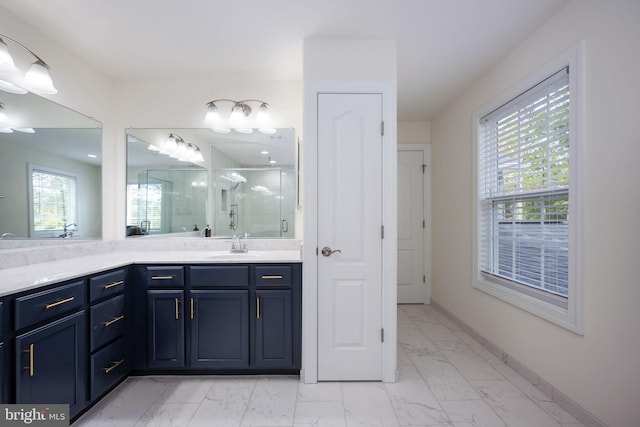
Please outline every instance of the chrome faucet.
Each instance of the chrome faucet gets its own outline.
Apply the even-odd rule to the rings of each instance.
[[[68,224],[64,225],[63,231],[64,232],[57,237],[62,238],[71,238],[73,235],[73,230],[68,230],[68,228],[73,227],[77,227],[77,224],[75,223],[70,223],[72,224]]]
[[[242,242],[242,237],[238,235],[234,235],[232,239],[231,253],[247,253],[248,251],[246,244]]]

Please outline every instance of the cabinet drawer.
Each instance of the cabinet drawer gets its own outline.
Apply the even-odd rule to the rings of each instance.
[[[75,282],[52,289],[17,298],[15,301],[15,317],[16,329],[20,329],[71,311],[79,308],[84,304],[85,296],[85,283],[82,279],[81,281]]]
[[[128,372],[128,361],[126,355],[126,347],[124,338],[120,338],[91,356],[91,400],[95,400],[105,391],[125,376]]]
[[[290,265],[257,265],[255,268],[255,280],[256,286],[271,286],[275,285],[284,286],[282,285],[290,286],[292,278],[292,269]]]
[[[215,266],[194,266],[190,267],[190,278],[191,286],[195,288],[200,287],[223,286],[249,286],[249,265],[217,265]]]
[[[90,300],[91,302],[116,294],[123,291],[125,286],[125,269],[118,270],[89,278]]]
[[[146,282],[148,287],[159,287],[163,288],[172,287],[184,287],[184,280],[183,267],[179,266],[148,266],[146,269]]]
[[[124,334],[126,329],[125,312],[125,299],[124,295],[119,295],[101,303],[95,305],[91,307],[91,352],[112,340]]]

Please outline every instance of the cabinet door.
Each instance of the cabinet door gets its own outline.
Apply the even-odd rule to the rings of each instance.
[[[16,337],[15,373],[16,377],[16,403],[21,404],[70,404],[70,416],[77,414],[85,405],[86,393],[86,352],[85,313],[82,311]]]
[[[147,325],[148,335],[147,339],[148,361],[148,368],[184,367],[185,357],[184,334],[184,291],[150,290],[147,293]]]
[[[256,290],[256,314],[255,318],[256,334],[255,366],[267,368],[291,368],[293,364],[292,325],[292,295],[290,290]]]
[[[190,328],[191,336],[190,367],[213,368],[245,368],[249,366],[249,290],[199,290],[190,292],[189,306],[191,322]]]

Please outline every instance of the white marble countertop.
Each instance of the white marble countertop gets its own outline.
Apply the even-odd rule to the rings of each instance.
[[[195,250],[189,250],[182,248],[178,250],[150,250],[146,248],[124,249],[117,248],[87,255],[78,255],[63,259],[57,259],[51,260],[44,257],[43,262],[34,262],[19,266],[0,269],[0,296],[37,288],[46,285],[73,279],[132,264],[191,264],[214,263],[244,263],[301,262],[301,252],[299,248],[294,250],[287,246],[279,248],[268,248],[253,250],[243,254],[233,254],[228,251],[217,248],[199,248]]]

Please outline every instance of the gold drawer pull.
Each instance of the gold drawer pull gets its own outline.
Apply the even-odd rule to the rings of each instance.
[[[260,317],[260,311],[261,313],[260,306],[260,297],[256,298],[256,318],[259,319]]]
[[[113,362],[113,363],[110,367],[104,368],[103,368],[106,375],[115,369],[124,362],[124,359],[120,359],[120,360]]]
[[[124,319],[125,316],[123,315],[119,315],[121,316],[116,317],[109,321],[105,322],[103,322],[105,328],[106,327],[107,327],[123,319]]]
[[[29,353],[29,366],[23,368],[26,370],[29,370],[29,374],[32,378],[34,375],[34,344],[30,344],[28,350],[24,350],[23,352],[25,353]]]
[[[76,298],[74,297],[70,297],[54,303],[48,304],[45,307],[45,309],[49,309],[72,301]]]
[[[173,276],[152,276],[151,279],[154,280],[172,280],[173,278]]]
[[[194,298],[192,298],[190,299],[191,313],[191,319],[194,319],[195,311],[194,302]]]
[[[263,274],[262,279],[281,279],[284,277],[281,275],[264,275]]]
[[[177,298],[175,298],[175,317],[177,321],[179,318],[179,299]]]
[[[104,288],[105,290],[116,286],[123,285],[124,283],[124,281],[118,281],[104,286]]]

